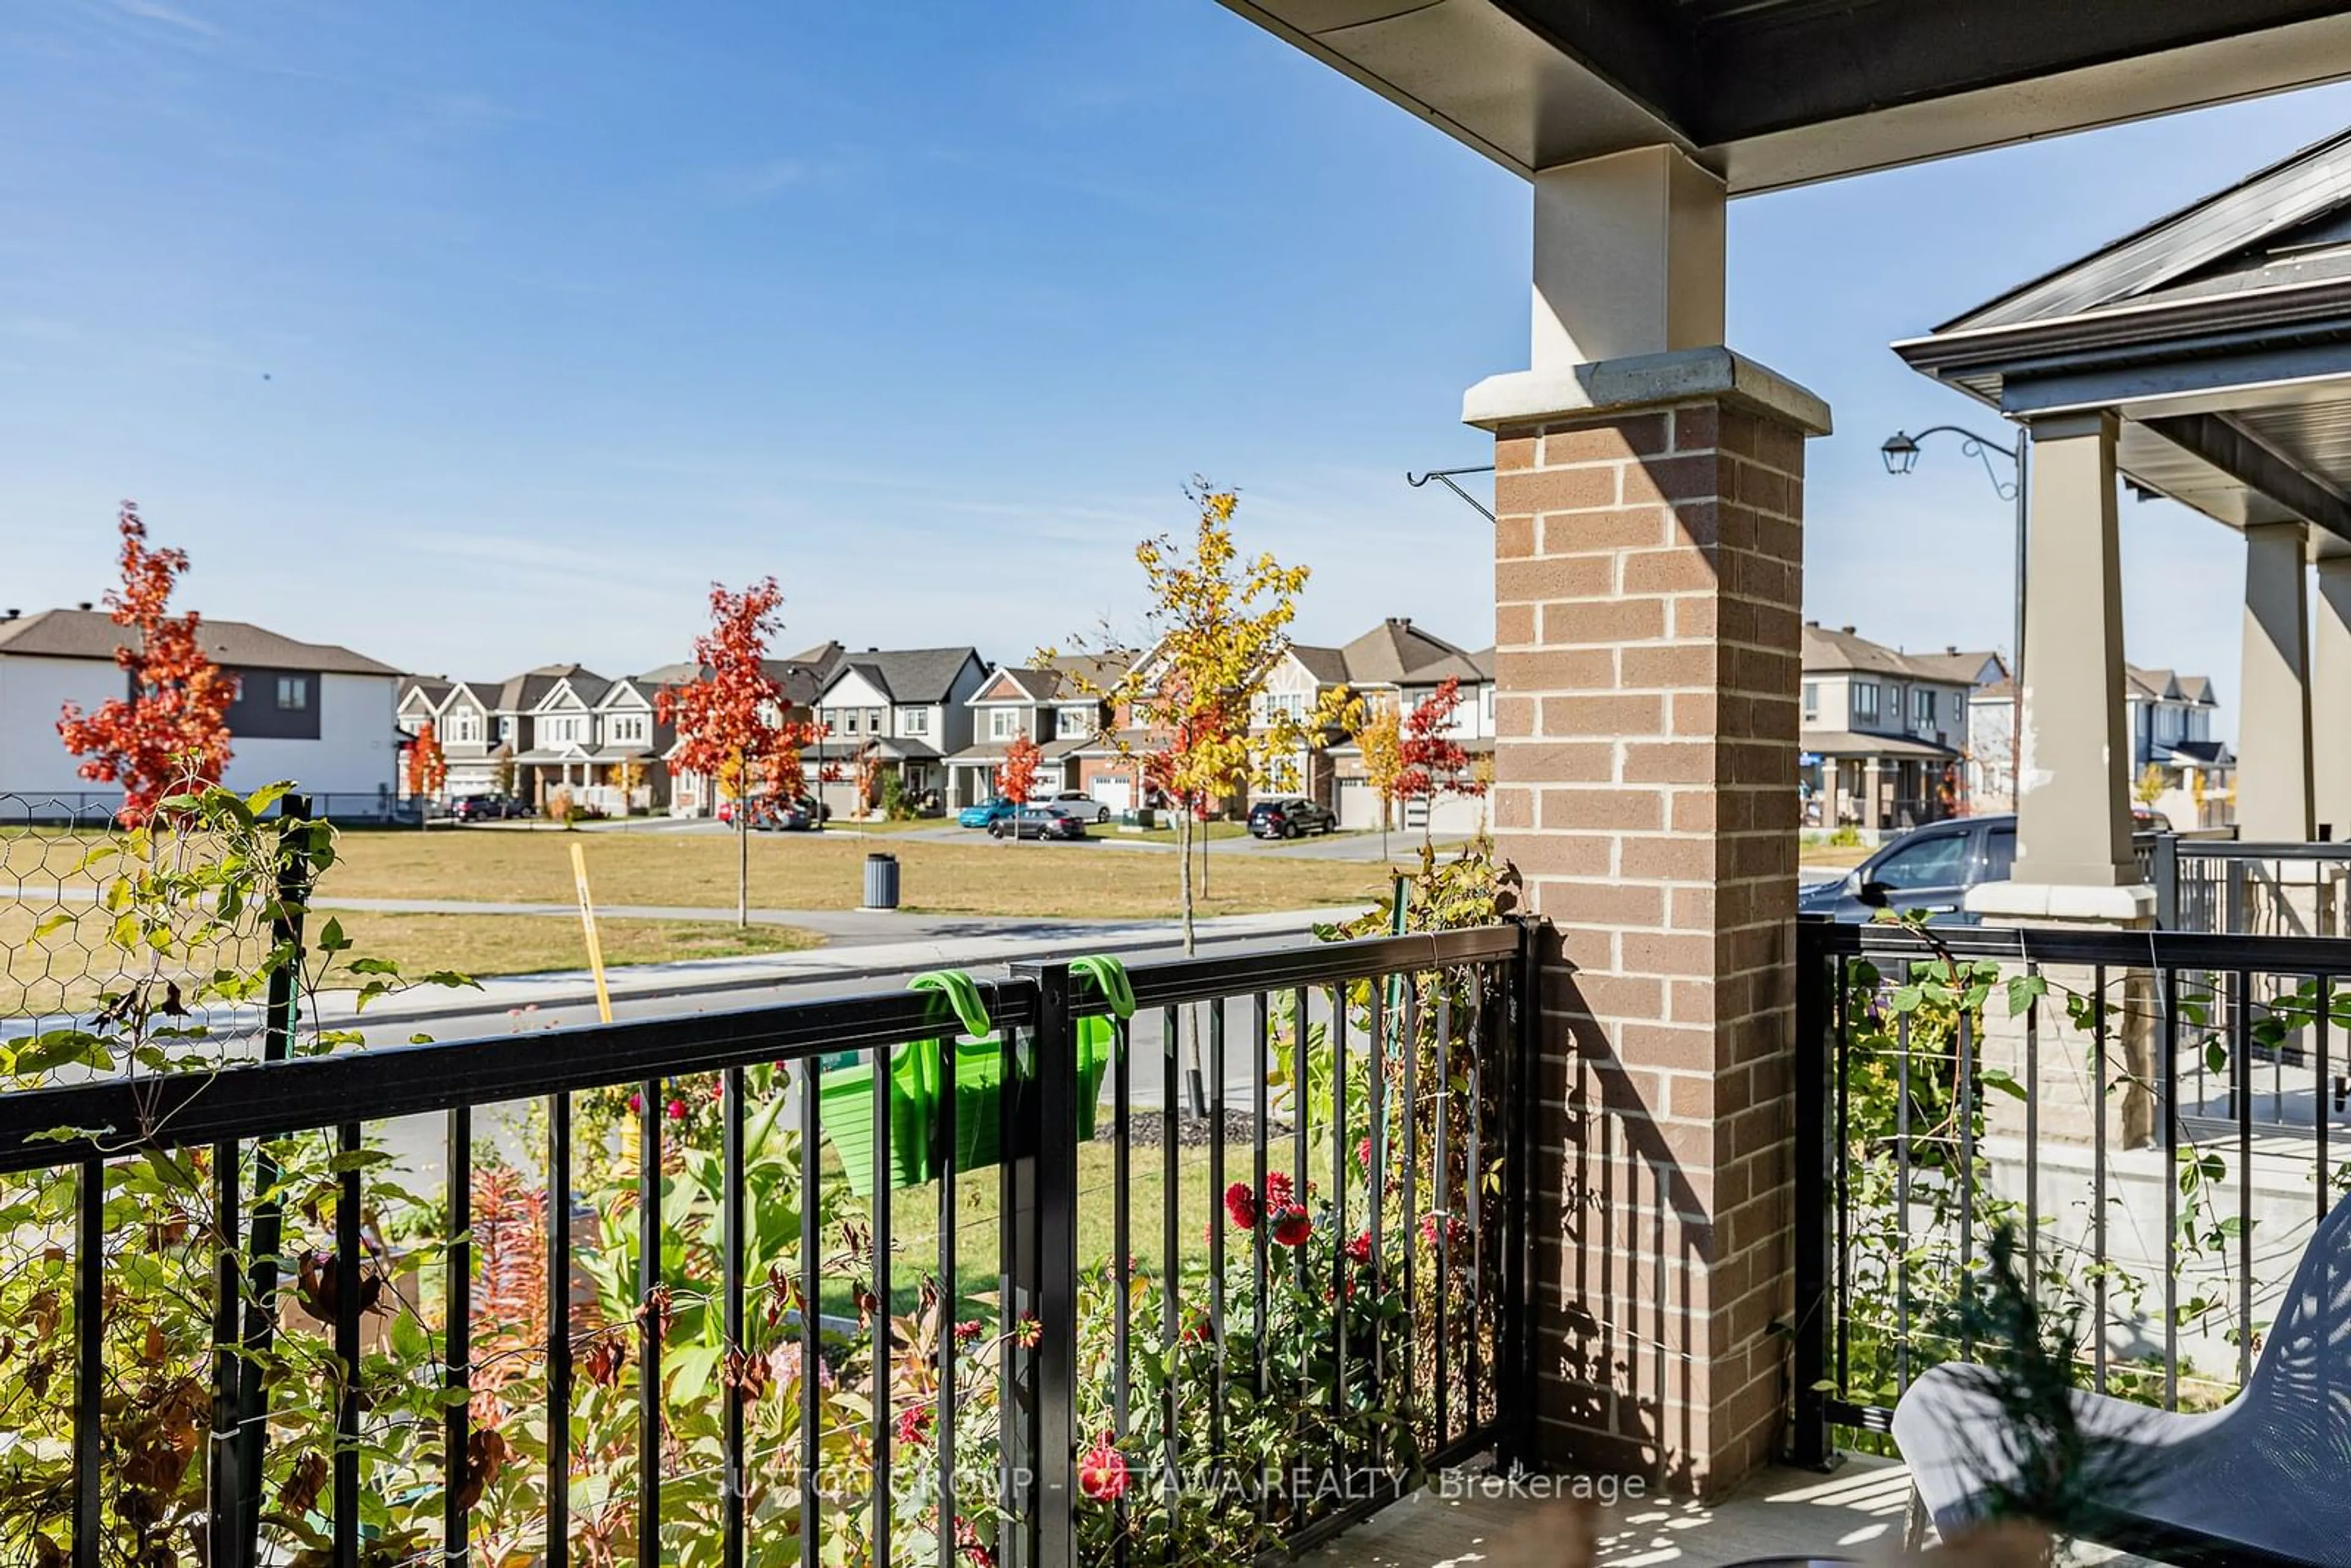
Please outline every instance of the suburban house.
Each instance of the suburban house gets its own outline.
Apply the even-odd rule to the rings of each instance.
[[[1806,824],[1829,829],[1854,827],[1867,839],[1967,811],[1970,802],[1968,756],[1973,699],[1982,684],[2005,675],[1999,655],[1951,648],[1917,655],[1862,638],[1852,626],[1827,628],[1809,620],[1802,627],[1802,714],[1800,776]]]
[[[1459,679],[1459,702],[1447,733],[1475,759],[1491,752],[1494,726],[1492,650],[1474,653],[1416,626],[1407,616],[1386,619],[1343,647],[1293,643],[1266,676],[1265,690],[1252,701],[1252,727],[1262,731],[1280,714],[1301,720],[1315,712],[1329,692],[1343,686],[1370,710],[1382,706],[1405,709],[1429,696],[1447,677]],[[1290,759],[1287,778],[1248,791],[1252,795],[1304,794],[1334,810],[1343,828],[1377,828],[1380,805],[1364,771],[1360,749],[1352,737],[1333,737],[1330,744],[1311,746]],[[1434,802],[1411,802],[1399,813],[1405,826],[1444,833],[1473,831],[1485,819],[1483,799],[1444,794]],[[1099,799],[1119,802],[1135,797],[1134,770],[1106,737],[1078,751],[1089,769],[1086,788]],[[1230,813],[1244,807],[1247,796],[1238,796],[1221,808]],[[1126,730],[1131,745],[1141,742],[1138,732]]]
[[[966,705],[971,711],[969,745],[947,756],[949,810],[975,803],[996,793],[997,772],[1013,741],[1023,736],[1037,743],[1041,752],[1031,795],[1040,797],[1071,789],[1083,789],[1114,811],[1124,811],[1136,803],[1126,770],[1094,747],[1112,716],[1106,704],[1086,695],[1072,677],[1080,676],[1097,690],[1112,687],[1131,665],[1128,655],[1069,655],[1040,667],[999,666],[990,672]]]
[[[1472,770],[1490,766],[1494,732],[1493,650],[1472,653],[1416,627],[1409,618],[1389,618],[1338,650],[1314,650],[1312,662],[1332,669],[1366,707],[1389,706],[1406,714],[1434,695],[1447,679],[1458,681],[1458,701],[1444,734],[1470,755]],[[1329,749],[1331,794],[1320,798],[1337,811],[1343,828],[1379,828],[1381,803],[1364,766],[1361,747],[1352,738]],[[1483,796],[1440,792],[1434,800],[1401,802],[1393,826],[1443,834],[1474,832],[1487,821],[1488,802]],[[1302,772],[1313,776],[1311,758]]]
[[[448,770],[441,794],[450,800],[497,792],[506,788],[541,810],[557,792],[567,793],[576,805],[612,816],[667,810],[675,814],[705,814],[710,808],[706,780],[671,766],[679,741],[674,727],[660,721],[658,694],[701,678],[701,666],[679,663],[632,676],[606,678],[576,663],[543,665],[496,683],[413,676],[402,681],[398,708],[400,726],[411,738],[432,721]],[[785,696],[784,707],[770,718],[804,721],[823,672],[839,653],[838,644],[827,643],[789,659],[765,661],[765,668]]]
[[[2220,703],[2210,678],[2126,664],[2123,666],[2126,733],[2129,736],[2129,772],[2136,801],[2161,813],[2177,828],[2223,827],[2233,822],[2236,756],[2212,731]],[[2009,758],[2013,717],[2013,689],[2004,679],[1985,687],[1976,697],[1975,748],[1987,759],[1988,786],[1980,810],[2009,810]]]
[[[402,742],[394,714],[400,672],[339,645],[305,643],[250,623],[204,619],[198,625],[204,649],[235,682],[235,696],[226,715],[233,751],[225,783],[244,791],[291,779],[308,793],[320,814],[372,815],[387,812],[395,793]],[[0,793],[53,800],[68,806],[117,800],[120,790],[85,780],[57,731],[60,710],[69,701],[93,712],[110,698],[128,695],[127,678],[114,658],[127,632],[108,612],[87,604],[72,609],[0,613]]]
[[[498,791],[496,719],[501,688],[498,683],[455,681],[443,677],[412,675],[402,678],[397,709],[399,727],[412,741],[429,721],[445,764],[445,775],[440,793],[444,800],[476,797]],[[404,773],[400,787],[406,793]]]
[[[948,779],[945,758],[971,746],[973,713],[967,702],[987,678],[988,667],[973,647],[960,647],[841,653],[823,681],[814,699],[815,718],[826,736],[804,753],[804,763],[825,802],[838,813],[856,810],[858,764],[869,756],[880,767],[866,808],[879,804],[882,774],[894,771],[907,795],[946,802]]]

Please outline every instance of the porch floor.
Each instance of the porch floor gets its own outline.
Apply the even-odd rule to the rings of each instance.
[[[1812,1553],[1871,1562],[1889,1561],[1897,1554],[1909,1489],[1907,1468],[1893,1460],[1851,1456],[1831,1475],[1776,1468],[1753,1478],[1731,1496],[1710,1506],[1679,1499],[1624,1499],[1603,1510],[1598,1534],[1598,1568],[1641,1568],[1667,1564],[1708,1568],[1759,1558]],[[1441,1484],[1396,1504],[1304,1562],[1328,1568],[1558,1568],[1565,1544],[1543,1501],[1475,1495],[1447,1497]],[[2079,1545],[2059,1554],[2058,1562],[2125,1567],[2140,1561]]]

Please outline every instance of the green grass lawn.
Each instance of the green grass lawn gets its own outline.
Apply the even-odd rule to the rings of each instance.
[[[1000,1267],[1000,1168],[991,1167],[960,1176],[956,1191],[956,1293],[968,1317],[998,1296]],[[1223,1230],[1228,1258],[1242,1259],[1253,1244],[1249,1234],[1230,1228],[1221,1205],[1222,1188],[1212,1183],[1211,1148],[1179,1148],[1175,1176],[1179,1216],[1175,1235],[1178,1265],[1196,1270],[1208,1263],[1210,1225]],[[915,1306],[925,1279],[939,1268],[941,1183],[900,1188],[892,1196],[893,1311],[908,1312]],[[1078,1258],[1081,1268],[1107,1263],[1117,1254],[1118,1192],[1113,1146],[1107,1140],[1082,1143],[1079,1150]],[[1159,1274],[1165,1268],[1163,1198],[1167,1187],[1165,1156],[1162,1148],[1133,1146],[1126,1196],[1128,1227],[1127,1251],[1137,1270]],[[1254,1179],[1254,1148],[1244,1142],[1228,1144],[1224,1150],[1224,1184]],[[853,1315],[847,1281],[827,1280],[826,1312]],[[1288,1137],[1279,1135],[1269,1149],[1269,1169],[1286,1173],[1291,1169]],[[845,1190],[838,1163],[828,1147],[824,1158],[830,1184]],[[1311,1179],[1325,1180],[1324,1160],[1311,1165]]]

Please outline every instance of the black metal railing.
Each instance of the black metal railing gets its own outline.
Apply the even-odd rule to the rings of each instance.
[[[1798,923],[1798,1069],[1799,1130],[1795,1456],[1824,1459],[1838,1427],[1883,1434],[1902,1392],[1930,1364],[1975,1356],[1962,1306],[1981,1279],[1993,1233],[2011,1230],[2026,1279],[2062,1316],[2079,1313],[2083,1383],[2171,1409],[2216,1406],[2241,1385],[2308,1232],[2351,1176],[2333,1140],[2350,1055],[2335,1036],[2351,1022],[2351,943],[2324,938],[2162,932],[1842,925],[1808,918]]]
[[[2351,934],[2351,844],[2332,842],[2270,843],[2239,841],[2222,832],[2151,835],[2144,852],[2145,872],[2158,894],[2158,923],[2163,929],[2221,934],[2340,937]]]
[[[1432,1468],[1512,1440],[1524,1413],[1525,930],[1512,925],[1139,966],[1130,972],[1135,1013],[1103,1027],[1111,998],[1064,963],[1029,965],[978,988],[996,1040],[957,1045],[939,996],[906,992],[68,1083],[0,1095],[0,1281],[30,1314],[0,1346],[0,1418],[24,1439],[0,1460],[0,1531],[10,1561],[143,1562],[193,1546],[212,1564],[661,1561],[1037,1563],[1188,1562],[1301,1548],[1363,1519]],[[1180,1117],[1179,1053],[1188,1039],[1218,1087],[1204,1126]],[[1089,1040],[1108,1036],[1100,1103],[1082,1093]],[[271,1030],[290,1031],[292,995],[270,998]],[[901,1092],[931,1061],[926,1101]]]

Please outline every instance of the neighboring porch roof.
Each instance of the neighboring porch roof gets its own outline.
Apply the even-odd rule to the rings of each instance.
[[[2351,19],[2334,0],[2082,0],[2061,5],[2042,0],[1221,0],[1227,6],[1520,174],[1648,145],[1677,143],[1727,178],[1733,194],[1799,183],[2351,77]]]
[[[2165,742],[2161,747],[2167,754],[2160,759],[2170,766],[2216,771],[2234,768],[2237,759],[2225,743],[2214,740]]]
[[[874,746],[880,757],[886,761],[933,761],[941,759],[942,753],[927,742],[907,738],[872,737],[853,738],[836,737],[803,747],[804,758],[831,762],[852,762],[869,744]]]
[[[1005,745],[992,742],[969,747],[946,756],[945,760],[950,764],[968,766],[995,766],[1006,760],[1007,749]],[[1092,737],[1067,737],[1040,744],[1039,756],[1041,761],[1058,761],[1078,754],[1090,745]]]
[[[1955,748],[1909,737],[1865,734],[1857,732],[1804,730],[1800,737],[1801,751],[1838,758],[1877,757],[1906,760],[1953,761],[1959,754]]]
[[[1895,349],[1914,368],[2014,417],[2110,407],[2123,417],[2117,465],[2141,492],[2162,494],[2234,528],[2299,519],[2312,524],[2314,555],[2351,554],[2351,131],[2323,141]]]

